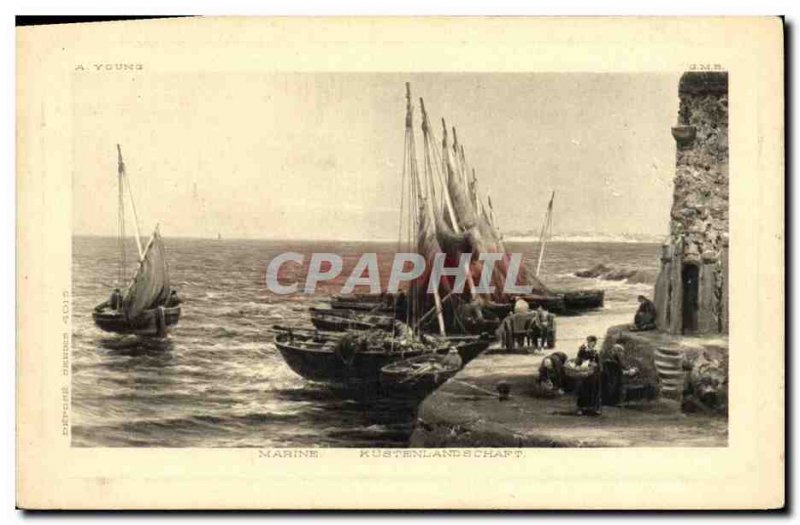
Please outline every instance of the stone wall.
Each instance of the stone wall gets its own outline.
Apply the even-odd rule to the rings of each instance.
[[[670,243],[663,248],[661,270],[656,286],[657,322],[659,329],[674,333],[714,333],[727,332],[727,263],[729,210],[728,201],[728,163],[729,159],[728,136],[728,78],[725,72],[688,72],[683,75],[679,85],[680,107],[677,125],[671,129],[677,146],[673,199],[670,227]],[[696,315],[686,317],[686,310],[696,310]]]

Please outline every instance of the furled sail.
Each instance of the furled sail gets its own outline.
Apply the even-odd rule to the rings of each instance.
[[[446,124],[442,118],[442,141],[437,141],[431,128],[423,100],[420,99],[424,145],[423,165],[425,176],[414,188],[414,192],[421,193],[421,189],[426,187],[428,210],[418,218],[418,249],[430,266],[437,252],[445,253],[444,266],[450,268],[458,264],[462,254],[471,254],[465,293],[452,296],[449,301],[454,304],[460,300],[483,303],[492,302],[508,302],[511,298],[505,291],[506,278],[509,273],[511,254],[507,251],[494,219],[490,199],[485,206],[479,197],[477,175],[467,162],[464,147],[459,141],[454,127],[451,143]],[[489,293],[480,292],[475,288],[482,275],[484,265],[480,258],[481,254],[502,254],[502,258],[495,263],[489,281],[494,290]],[[524,265],[519,268],[516,284],[532,286],[532,292],[537,295],[552,295],[542,282],[528,271]],[[440,291],[448,294],[454,281],[453,277],[443,277],[439,283]],[[411,109],[409,96],[406,124],[408,145],[411,122]],[[414,157],[413,140],[406,156]]]
[[[127,290],[123,302],[123,308],[126,318],[130,320],[134,319],[145,311],[166,301],[168,297],[170,288],[167,262],[164,245],[160,234],[157,226],[144,252],[137,271],[131,284]]]
[[[504,254],[503,258],[496,263],[490,281],[495,290],[490,297],[482,298],[501,302],[509,299],[503,291],[509,267],[510,256],[503,243],[502,237],[477,196],[477,177],[467,164],[463,145],[456,142],[456,131],[453,127],[453,146],[448,145],[446,128],[443,123],[442,160],[445,183],[443,189],[445,201],[460,233],[450,232],[461,237],[460,250],[465,253],[471,252],[473,257],[470,267],[471,281],[477,283],[483,270],[483,263],[477,259],[481,253],[497,253]],[[534,294],[549,295],[549,292],[541,281],[529,274],[524,266],[519,268],[518,283],[532,285]],[[454,243],[452,239],[442,238],[442,230],[438,229],[437,234],[440,238],[439,243],[452,259],[457,260],[450,252]],[[481,294],[473,294],[473,298],[478,298]],[[441,225],[444,221],[437,221],[437,226]]]

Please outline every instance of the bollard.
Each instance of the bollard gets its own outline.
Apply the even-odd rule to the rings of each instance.
[[[504,381],[500,381],[496,386],[499,396],[499,401],[505,401],[509,399],[510,395],[510,391],[511,389],[509,384]]]

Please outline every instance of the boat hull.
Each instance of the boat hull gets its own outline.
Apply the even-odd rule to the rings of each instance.
[[[580,290],[578,291],[569,291],[561,292],[566,310],[572,312],[601,308],[604,306],[604,290]]]
[[[394,313],[394,306],[372,301],[362,301],[362,302],[351,300],[343,301],[334,299],[330,301],[331,308],[335,309],[350,310],[360,312],[383,313]]]
[[[311,322],[318,330],[340,332],[350,330],[367,330],[375,328],[387,331],[392,330],[394,318],[390,316],[382,316],[361,314],[355,311],[349,310],[340,310],[311,308],[310,311]]]
[[[130,321],[125,318],[121,313],[113,312],[93,312],[93,319],[97,327],[104,331],[113,333],[149,336],[161,336],[166,335],[166,331],[178,323],[181,313],[181,307],[162,307],[146,310],[138,317]],[[163,310],[163,322],[159,320],[159,308]]]
[[[322,344],[302,345],[291,341],[282,334],[275,339],[275,344],[284,360],[293,372],[309,380],[327,383],[351,388],[355,388],[378,385],[381,369],[387,365],[397,361],[426,354],[430,350],[411,350],[403,352],[391,352],[381,349],[358,352],[348,358],[337,353],[334,348]],[[454,344],[465,364],[487,349],[492,340],[488,337],[473,337],[453,338],[436,348],[436,353],[446,353]]]
[[[390,396],[416,400],[422,400],[455,375],[462,368],[455,366],[441,366],[437,371],[420,373],[409,372],[409,365],[418,364],[423,366],[429,363],[435,363],[442,364],[443,356],[439,355],[431,356],[425,355],[392,363],[382,368],[380,375],[380,386],[382,391]]]
[[[533,309],[541,306],[551,312],[562,315],[575,315],[585,311],[604,307],[604,290],[585,290],[567,291],[557,290],[548,295],[528,295],[523,297]],[[395,315],[397,319],[403,321],[404,308],[393,313],[393,308],[386,303],[390,302],[387,296],[365,295],[335,296],[331,301],[332,310],[341,312],[346,311],[351,315],[368,312],[388,316]],[[509,303],[493,303],[484,305],[484,321],[478,326],[463,326],[454,321],[452,309],[445,308],[443,312],[448,331],[471,333],[478,333],[495,330],[503,319],[513,310],[514,304]],[[422,328],[429,331],[439,330],[435,318],[430,318]],[[332,330],[334,325],[326,324],[326,329]]]

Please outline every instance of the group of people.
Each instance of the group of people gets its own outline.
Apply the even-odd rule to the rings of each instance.
[[[544,388],[562,393],[575,392],[577,400],[577,415],[600,416],[602,405],[613,406],[623,401],[626,396],[624,378],[635,376],[638,372],[637,367],[626,367],[623,363],[624,348],[617,344],[600,351],[596,349],[597,337],[589,336],[581,346],[572,366],[577,368],[585,367],[590,370],[589,375],[580,379],[573,379],[565,373],[568,357],[564,352],[554,352],[543,358],[538,371],[538,381]]]
[[[553,348],[555,341],[555,316],[540,305],[532,313],[527,301],[522,298],[517,298],[514,305],[514,309],[502,322],[498,332],[501,341],[505,349],[511,352],[514,348],[531,347],[536,352],[541,351],[545,348]]]
[[[591,416],[601,414],[603,405],[614,406],[625,400],[653,397],[652,387],[631,381],[639,372],[635,366],[626,367],[623,361],[625,348],[617,343],[598,352],[597,347],[597,336],[590,335],[579,348],[576,358],[568,365],[568,356],[563,352],[554,352],[546,356],[539,365],[537,380],[540,386],[546,390],[561,394],[574,392],[576,396],[577,414]],[[640,295],[638,298],[639,306],[635,315],[632,329],[639,331],[652,330],[656,328],[656,307],[647,297]],[[578,378],[570,377],[565,370],[567,366],[579,369],[583,368],[587,371]]]

